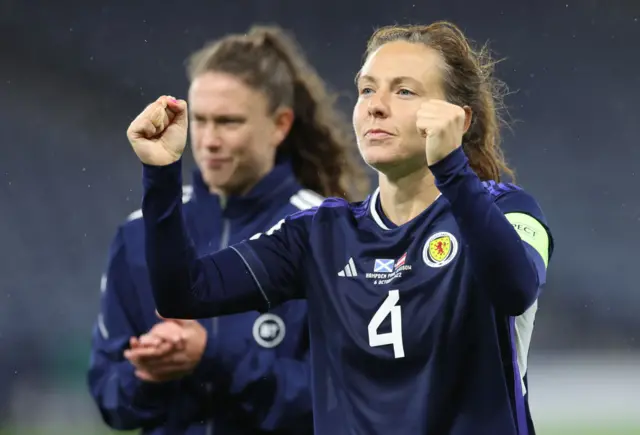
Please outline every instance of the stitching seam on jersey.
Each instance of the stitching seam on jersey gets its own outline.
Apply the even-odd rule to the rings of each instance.
[[[231,246],[230,248],[239,255],[245,265],[249,271],[251,275],[258,287],[263,297],[267,303],[267,307],[269,311],[271,308],[271,303],[264,290],[261,284],[257,278],[254,272],[247,261],[244,257],[235,247]]]

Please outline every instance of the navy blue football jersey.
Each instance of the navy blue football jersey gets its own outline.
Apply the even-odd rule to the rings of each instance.
[[[151,271],[158,308],[177,309],[183,315],[221,313],[267,308],[293,298],[307,298],[309,311],[315,433],[322,435],[423,434],[436,435],[531,434],[524,375],[539,291],[546,281],[546,266],[553,247],[546,220],[534,198],[516,186],[491,182],[482,183],[471,171],[461,151],[444,163],[436,179],[443,194],[416,218],[399,227],[384,216],[377,191],[364,202],[352,204],[338,199],[327,199],[320,207],[292,215],[267,232],[206,258],[182,257],[168,251],[188,250],[187,241],[179,242],[179,221],[170,224],[169,209],[180,205],[165,194],[161,201],[151,187],[166,185],[179,169],[156,170],[146,175],[150,215],[144,214],[153,243],[147,251],[156,268]]]

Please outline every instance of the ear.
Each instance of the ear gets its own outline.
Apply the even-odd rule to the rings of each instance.
[[[466,133],[470,127],[472,120],[473,116],[473,112],[470,106],[464,106],[463,109],[465,112],[465,114],[464,133]]]
[[[272,144],[273,143],[274,148],[277,148],[285,139],[288,135],[294,122],[295,116],[292,108],[288,107],[280,107],[274,112],[273,119],[275,127]]]

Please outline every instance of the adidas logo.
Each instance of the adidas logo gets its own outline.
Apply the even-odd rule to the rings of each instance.
[[[338,276],[343,277],[356,277],[357,273],[353,259],[354,258],[350,258],[347,264],[344,269],[338,272]]]

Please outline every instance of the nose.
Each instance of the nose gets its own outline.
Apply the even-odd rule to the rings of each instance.
[[[211,149],[215,149],[221,147],[222,143],[220,136],[216,127],[214,123],[209,123],[202,129],[201,133],[200,144],[204,147]]]
[[[378,90],[369,100],[369,104],[368,109],[369,115],[375,118],[385,118],[389,116],[390,111],[388,101],[388,96],[384,91]]]

